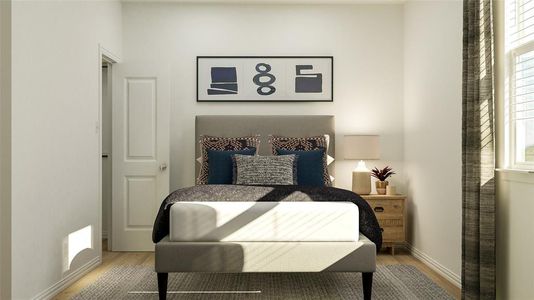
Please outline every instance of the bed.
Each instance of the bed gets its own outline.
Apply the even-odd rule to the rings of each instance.
[[[361,272],[365,300],[371,298],[373,272],[376,268],[376,252],[382,241],[380,229],[373,211],[363,199],[350,191],[331,187],[319,187],[292,185],[260,186],[240,185],[214,185],[208,184],[180,189],[170,194],[162,203],[154,224],[153,240],[156,245],[155,269],[158,279],[159,299],[166,299],[168,272],[219,272],[223,273],[248,272]],[[290,136],[310,136],[328,134],[331,140],[327,152],[334,159],[334,116],[196,116],[196,141],[203,135],[222,136],[236,136],[259,135],[260,140],[259,155],[271,155],[267,138],[271,134]],[[200,153],[199,145],[195,142],[197,158]],[[329,165],[329,173],[334,174],[333,166]],[[200,171],[197,165],[197,176]]]

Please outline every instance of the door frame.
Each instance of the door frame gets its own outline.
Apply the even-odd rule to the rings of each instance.
[[[98,170],[97,181],[98,185],[97,192],[97,204],[98,210],[97,227],[94,231],[95,240],[94,245],[98,247],[97,250],[101,261],[102,257],[102,215],[103,212],[102,201],[102,137],[102,81],[102,67],[103,63],[108,63],[108,78],[111,78],[113,69],[112,65],[120,62],[120,58],[100,44],[98,46],[98,95],[97,99],[98,109],[98,116],[96,124],[96,130],[98,134],[98,147],[97,151],[98,157]],[[108,230],[108,249],[111,249],[111,245],[112,241],[111,236],[111,227]],[[108,86],[108,88],[113,88],[112,86]]]

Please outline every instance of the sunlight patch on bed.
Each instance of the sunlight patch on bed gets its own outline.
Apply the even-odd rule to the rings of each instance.
[[[359,236],[358,223],[359,216],[357,207],[351,203],[344,202],[215,202],[184,202],[174,205],[171,209],[170,228],[170,241],[215,241],[232,242],[255,241],[313,241],[317,242],[324,241],[357,241]]]

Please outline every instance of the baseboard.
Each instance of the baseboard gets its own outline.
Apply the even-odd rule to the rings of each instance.
[[[420,250],[409,244],[406,244],[407,249],[410,251],[413,256],[435,271],[456,286],[461,288],[461,276],[453,272],[429,256],[425,253]]]
[[[92,270],[98,266],[101,262],[101,257],[96,257],[73,272],[69,274],[53,285],[32,298],[34,300],[46,300],[51,299],[69,286]]]

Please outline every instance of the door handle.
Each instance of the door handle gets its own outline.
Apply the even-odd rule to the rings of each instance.
[[[167,164],[165,163],[161,164],[159,167],[160,171],[162,171],[162,172],[166,170],[167,168]]]

